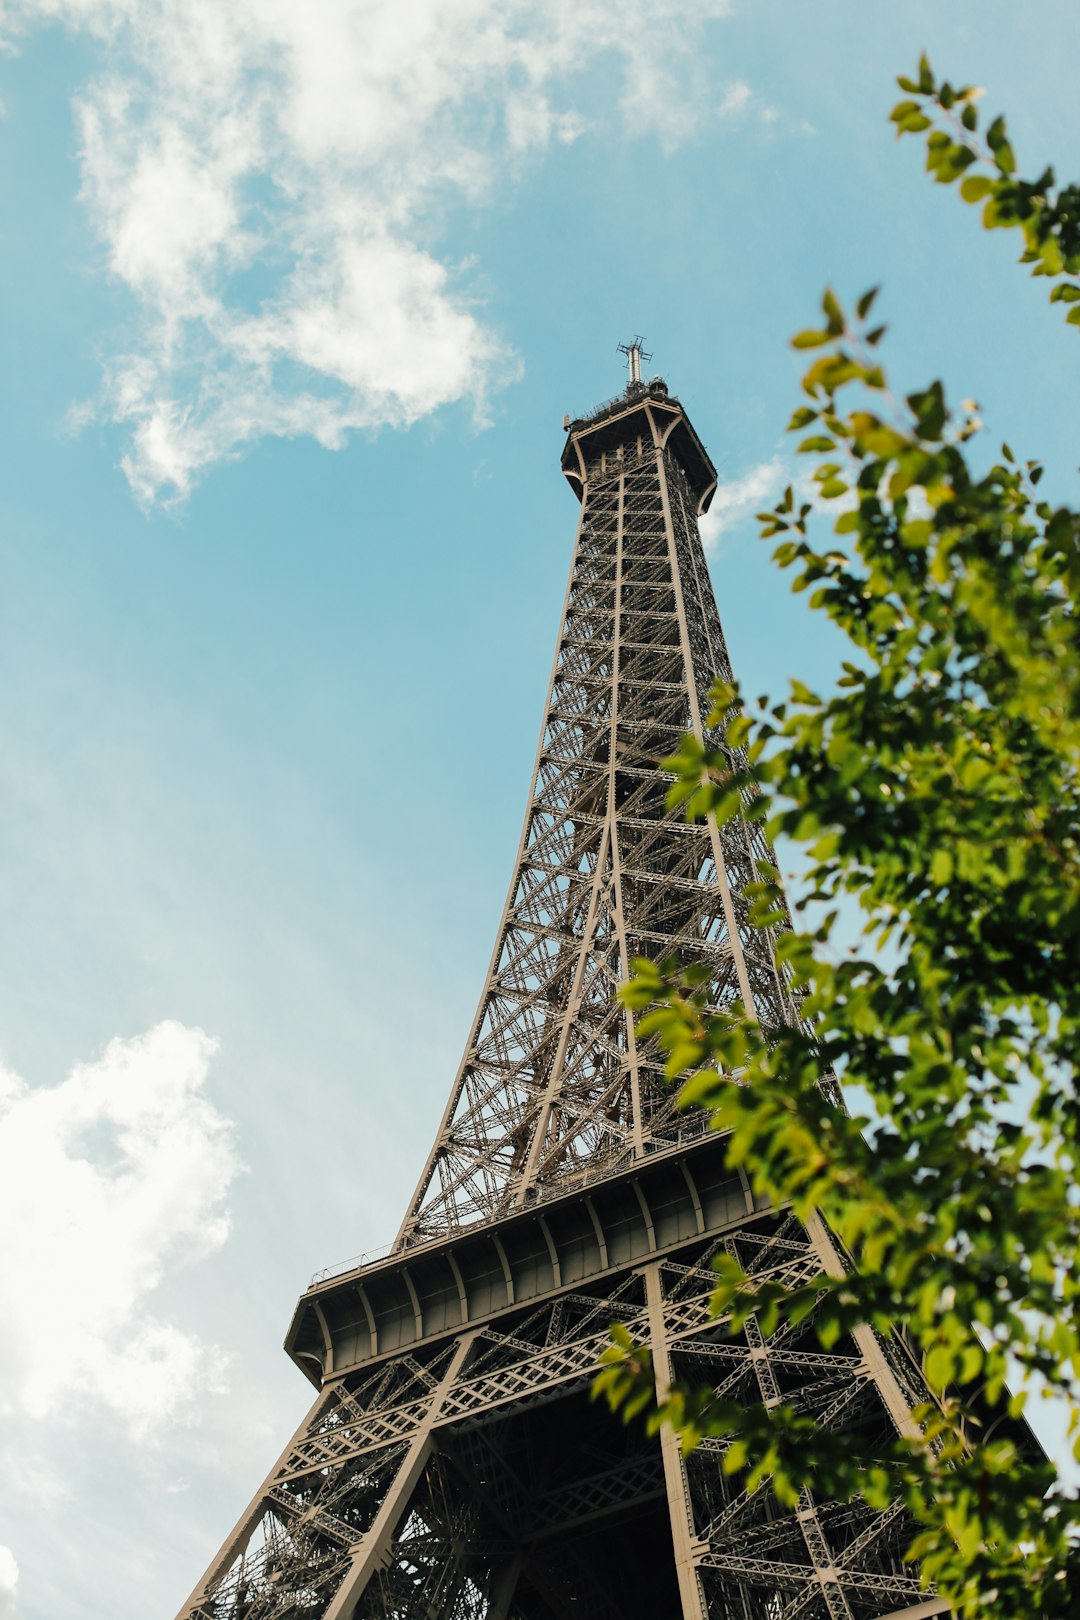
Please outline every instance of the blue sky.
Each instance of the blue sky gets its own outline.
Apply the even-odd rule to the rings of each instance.
[[[812,320],[827,281],[848,299],[881,280],[889,368],[902,388],[942,376],[954,397],[978,397],[992,437],[1046,458],[1051,492],[1076,501],[1076,340],[1014,262],[1016,249],[923,175],[919,148],[891,136],[892,78],[927,48],[942,73],[986,85],[989,106],[1006,108],[1023,165],[1080,174],[1079,15],[1069,0],[971,6],[678,0],[564,3],[215,0],[10,0],[1,5],[0,371],[5,453],[0,469],[0,777],[0,1040],[4,1219],[20,1237],[0,1266],[0,1618],[127,1620],[174,1612],[302,1413],[311,1391],[278,1347],[310,1272],[389,1239],[420,1170],[468,1028],[514,855],[571,547],[576,507],[558,472],[562,422],[622,387],[616,343],[640,331],[721,468],[723,521],[711,524],[711,564],[738,674],[751,693],[828,679],[838,649],[769,564],[750,515],[790,472],[783,437],[799,374],[786,337]]]

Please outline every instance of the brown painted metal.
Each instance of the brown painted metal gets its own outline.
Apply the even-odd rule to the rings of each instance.
[[[572,427],[562,464],[582,500],[582,511],[525,826],[486,984],[439,1132],[396,1242],[399,1249],[482,1222],[671,1146],[687,1129],[654,1051],[639,1051],[630,1015],[617,1003],[616,990],[636,955],[708,962],[718,1006],[740,998],[768,1026],[792,1013],[766,938],[748,928],[741,891],[770,852],[754,824],[692,825],[665,807],[666,780],[657,767],[688,730],[703,736],[711,683],[731,671],[695,520],[715,486],[715,471],[680,406],[655,385]]]
[[[641,384],[639,341],[626,394],[570,426],[561,464],[582,509],[524,830],[484,989],[436,1141],[393,1247],[384,1258],[317,1278],[298,1303],[286,1347],[320,1392],[315,1406],[181,1613],[182,1620],[873,1620],[943,1613],[903,1559],[903,1516],[804,1494],[791,1512],[723,1466],[726,1444],[709,1440],[684,1461],[673,1438],[615,1424],[587,1393],[614,1319],[650,1346],[658,1390],[683,1377],[741,1401],[793,1399],[868,1461],[912,1427],[911,1410],[927,1393],[905,1344],[861,1328],[824,1354],[811,1321],[766,1335],[754,1318],[736,1335],[710,1313],[711,1259],[726,1250],[764,1279],[796,1284],[845,1266],[825,1226],[759,1207],[699,1117],[679,1114],[656,1051],[639,1040],[615,993],[637,955],[706,963],[713,1005],[745,1004],[767,1030],[797,1017],[767,935],[749,928],[744,890],[770,852],[755,821],[690,826],[665,804],[667,780],[659,765],[688,730],[705,737],[710,683],[731,673],[696,521],[715,489],[716,472],[682,408],[661,383]]]

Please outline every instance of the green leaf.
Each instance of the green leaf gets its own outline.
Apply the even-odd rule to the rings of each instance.
[[[791,346],[796,349],[807,349],[821,346],[830,341],[830,333],[807,329],[796,334],[791,340]]]
[[[826,289],[823,298],[823,311],[827,318],[827,333],[831,338],[842,334],[845,329],[846,324],[842,309],[839,303],[831,289]]]
[[[876,285],[867,291],[858,299],[856,307],[857,316],[861,320],[865,320],[880,290],[880,286]]]
[[[927,390],[907,395],[907,402],[915,417],[917,425],[916,430],[922,439],[935,440],[940,438],[945,425],[946,413],[943,388],[940,382],[934,382]]]
[[[989,127],[986,133],[986,139],[998,168],[1004,174],[1009,175],[1015,172],[1016,163],[1012,148],[1007,138],[1005,122],[1002,117],[997,117]]]
[[[996,164],[1003,174],[1009,175],[1014,174],[1016,167],[1016,161],[1011,145],[1007,142],[1001,144],[994,155]]]
[[[924,1360],[924,1368],[927,1380],[932,1390],[942,1392],[956,1377],[956,1365],[952,1352],[947,1346],[939,1344],[929,1351]]]

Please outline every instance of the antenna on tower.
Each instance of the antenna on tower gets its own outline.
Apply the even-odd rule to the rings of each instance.
[[[629,376],[629,387],[641,386],[641,361],[652,362],[653,354],[644,352],[642,336],[636,335],[630,342],[617,345],[617,352],[621,353],[627,357],[627,361]]]

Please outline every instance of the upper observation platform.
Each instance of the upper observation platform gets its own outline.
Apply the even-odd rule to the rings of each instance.
[[[563,472],[580,500],[590,480],[611,470],[609,463],[632,454],[640,456],[646,448],[666,449],[677,459],[697,500],[699,515],[707,511],[717,485],[717,471],[679,400],[670,395],[666,383],[658,377],[649,382],[631,381],[625,392],[583,418],[563,420],[568,434],[561,461]]]

